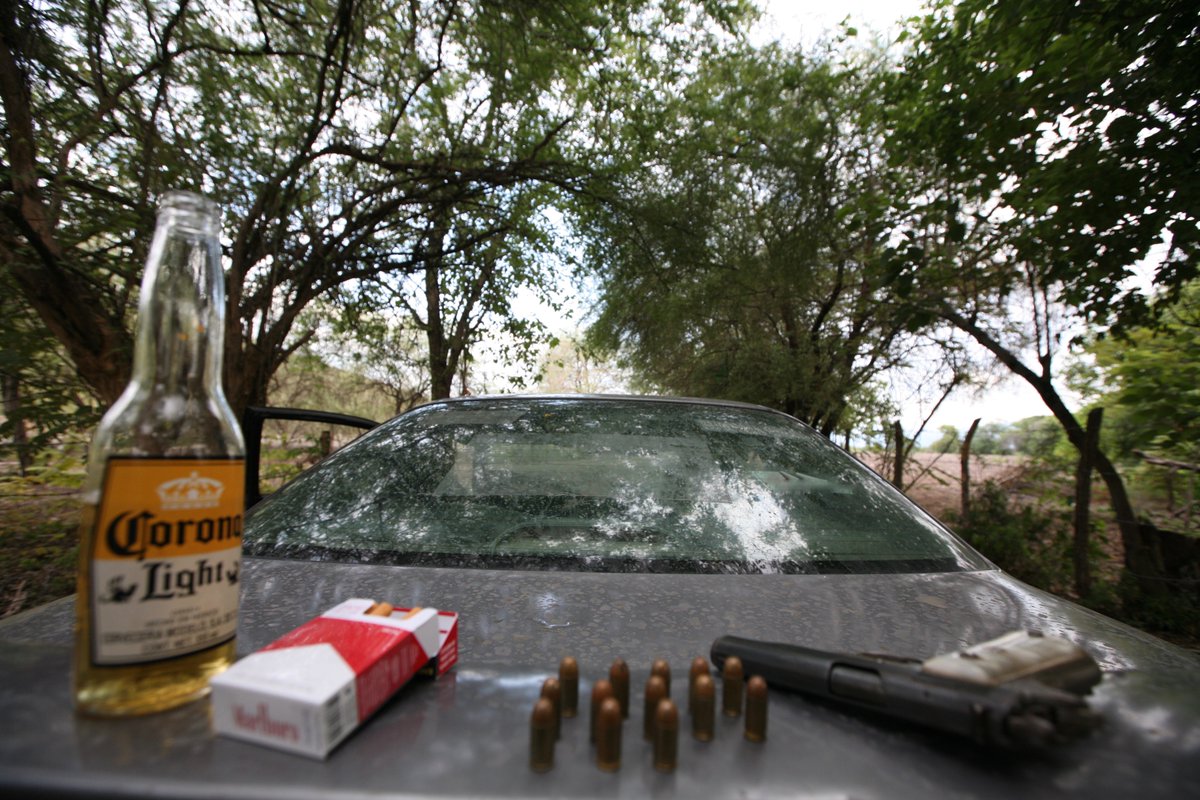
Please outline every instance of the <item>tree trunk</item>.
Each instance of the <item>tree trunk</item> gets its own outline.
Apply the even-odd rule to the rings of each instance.
[[[969,514],[970,504],[970,493],[971,483],[969,462],[973,438],[981,422],[981,418],[976,418],[973,422],[964,438],[960,449],[961,487],[961,516],[965,520]]]
[[[449,364],[449,351],[441,311],[441,300],[438,267],[431,263],[425,267],[425,281],[427,318],[428,322],[426,332],[429,354],[429,366],[431,399],[435,400],[450,397],[455,370]]]
[[[0,37],[0,95],[9,134],[4,138],[8,185],[13,197],[3,203],[8,222],[17,233],[13,240],[27,242],[33,256],[17,258],[6,265],[22,296],[67,351],[80,377],[88,383],[102,401],[110,404],[122,393],[132,371],[132,338],[119,319],[111,317],[98,291],[72,272],[58,236],[57,221],[47,201],[39,173],[36,150],[35,125],[30,100],[30,78],[21,61],[27,54],[12,49],[8,37]],[[6,31],[20,30],[15,15],[16,5],[5,3],[2,24]]]
[[[903,477],[905,457],[905,442],[903,429],[900,420],[893,421],[893,439],[895,450],[894,457],[892,482],[896,488],[903,490]]]
[[[1073,554],[1076,597],[1083,598],[1090,594],[1091,582],[1089,556],[1090,542],[1090,518],[1091,478],[1095,456],[1098,451],[1100,428],[1102,420],[1103,409],[1097,408],[1088,413],[1084,447],[1080,453],[1076,477]]]
[[[25,477],[32,460],[29,452],[26,425],[23,411],[19,375],[0,372],[0,390],[4,415],[13,427],[11,439],[17,458],[20,477]]]
[[[1115,467],[1102,451],[1096,450],[1094,465],[1105,483],[1120,532],[1125,555],[1125,566],[1137,581],[1141,589],[1148,594],[1161,595],[1166,590],[1162,579],[1165,574],[1152,546],[1146,542],[1123,482]],[[994,355],[1003,365],[1026,381],[1036,390],[1065,432],[1072,446],[1082,453],[1086,445],[1086,432],[1072,414],[1054,388],[1050,376],[1036,374],[1014,354],[976,324],[948,306],[943,306],[940,316],[970,336]]]

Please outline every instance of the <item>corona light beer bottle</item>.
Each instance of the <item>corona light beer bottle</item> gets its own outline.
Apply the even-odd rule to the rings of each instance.
[[[173,191],[163,197],[140,293],[132,381],[98,426],[90,448],[81,534],[74,689],[77,710],[100,715],[140,714],[169,708],[207,694],[209,678],[233,662],[238,607],[244,481],[244,442],[221,385],[224,285],[218,241],[219,206],[200,195]]]

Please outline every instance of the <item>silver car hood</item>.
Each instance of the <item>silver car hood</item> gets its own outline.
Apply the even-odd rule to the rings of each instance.
[[[1200,657],[992,571],[917,575],[670,575],[492,571],[310,563],[247,558],[238,651],[247,654],[344,599],[355,596],[460,611],[460,662],[437,682],[413,682],[323,762],[212,735],[207,700],[141,719],[97,720],[74,715],[68,687],[73,601],[64,599],[0,622],[0,794],[252,798],[453,797],[914,797],[1200,797]],[[641,733],[640,694],[653,658],[669,658],[677,676],[720,635],[732,634],[832,650],[927,657],[1023,628],[1071,638],[1099,661],[1105,676],[1089,700],[1105,724],[1087,739],[1049,752],[1020,754],[990,750],[931,731],[772,690],[768,739],[761,745],[743,740],[737,720],[719,719],[715,741],[703,744],[681,734],[677,771],[656,773]],[[555,673],[563,655],[575,655],[582,669],[581,699],[618,655],[632,666],[633,712],[625,727],[622,768],[613,775],[596,769],[588,741],[587,714],[565,722],[554,769],[542,775],[529,770],[529,715],[544,678]]]

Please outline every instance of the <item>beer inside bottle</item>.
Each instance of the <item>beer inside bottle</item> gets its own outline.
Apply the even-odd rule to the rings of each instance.
[[[81,712],[104,715],[137,714],[167,709],[207,694],[209,678],[233,662],[238,607],[244,479],[244,442],[221,385],[225,292],[218,240],[220,211],[214,202],[194,193],[170,192],[163,197],[141,288],[131,383],[100,422],[91,444],[84,493],[77,592],[74,688],[76,706]]]

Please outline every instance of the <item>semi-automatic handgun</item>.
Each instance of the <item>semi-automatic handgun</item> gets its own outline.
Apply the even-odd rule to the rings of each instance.
[[[1083,698],[1102,677],[1098,665],[1084,649],[1067,640],[1019,630],[960,651],[923,660],[866,653],[856,655],[828,652],[789,644],[765,642],[732,636],[719,637],[712,645],[711,659],[720,670],[728,656],[738,656],[747,675],[760,674],[771,687],[796,691],[968,737],[982,744],[1014,748],[1028,748],[1071,741],[1093,729],[1101,720]]]

